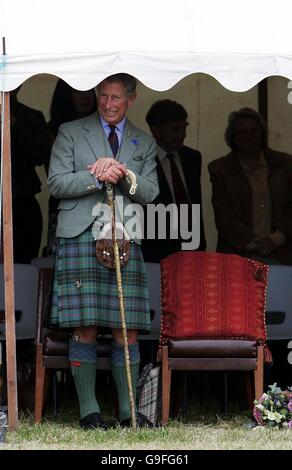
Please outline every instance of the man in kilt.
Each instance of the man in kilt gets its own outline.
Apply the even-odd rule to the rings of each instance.
[[[130,410],[117,287],[115,271],[102,265],[96,257],[93,224],[97,231],[98,222],[94,221],[94,215],[100,206],[106,203],[105,181],[113,184],[115,197],[122,198],[124,210],[132,203],[144,205],[151,202],[159,193],[156,170],[156,148],[154,139],[133,125],[126,117],[127,110],[134,103],[136,96],[136,79],[128,74],[120,73],[106,78],[98,86],[98,112],[88,117],[64,124],[60,128],[51,153],[48,186],[53,197],[60,199],[56,234],[58,241],[55,264],[51,319],[52,324],[57,324],[61,328],[69,328],[73,332],[69,348],[69,358],[80,407],[80,425],[85,429],[106,429],[95,394],[96,366],[96,340],[99,326],[111,328],[113,337],[111,359],[112,371],[118,394],[120,426],[131,426]],[[122,267],[122,276],[133,390],[135,399],[140,359],[136,333],[149,331],[151,326],[145,268],[138,237],[131,236],[129,262]],[[126,177],[128,168],[136,175],[137,189],[134,195],[129,194],[130,183]],[[137,426],[153,426],[145,416],[137,412]],[[118,215],[125,225],[124,212]]]

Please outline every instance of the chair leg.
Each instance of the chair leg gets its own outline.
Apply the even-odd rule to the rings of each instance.
[[[186,406],[187,374],[186,370],[181,373],[175,374],[172,378],[172,385],[171,383],[172,391],[172,395],[174,399],[172,408],[173,412],[173,416],[177,416],[181,413],[182,417],[185,413]]]
[[[243,379],[244,397],[246,398],[247,405],[249,409],[253,409],[254,393],[254,385],[252,381],[252,372],[254,375],[254,371],[247,371],[242,373],[243,377]]]
[[[58,391],[57,393],[58,385],[58,371],[55,370],[53,373],[53,395],[54,413],[54,417],[58,416],[57,415],[57,399]]]
[[[224,373],[224,413],[227,414],[228,412],[228,373],[226,370]]]
[[[254,375],[255,395],[255,399],[259,399],[263,393],[264,372],[264,346],[258,346],[257,351],[257,367],[254,371]]]
[[[171,377],[171,370],[169,369],[168,356],[168,346],[162,346],[162,426],[168,423],[169,417],[170,399]]]
[[[39,423],[41,421],[43,408],[44,399],[45,381],[46,369],[43,364],[43,344],[37,344],[36,349],[36,367],[35,390],[35,423]]]

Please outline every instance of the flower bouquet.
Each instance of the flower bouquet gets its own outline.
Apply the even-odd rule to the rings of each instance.
[[[288,387],[286,391],[282,391],[280,387],[277,387],[276,383],[269,386],[269,391],[261,396],[259,400],[254,401],[253,415],[258,425],[262,426],[284,428],[292,429],[292,387]]]

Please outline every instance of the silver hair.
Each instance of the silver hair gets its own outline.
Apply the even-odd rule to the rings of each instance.
[[[251,108],[246,107],[242,108],[238,111],[231,112],[228,117],[228,125],[225,131],[225,138],[226,142],[231,149],[236,151],[236,145],[234,139],[234,132],[237,122],[241,119],[252,119],[257,122],[260,128],[262,137],[261,142],[261,147],[267,147],[267,132],[266,125],[263,119],[260,114]]]
[[[136,78],[131,75],[124,73],[119,73],[106,77],[97,87],[98,92],[100,87],[100,86],[103,81],[106,81],[110,83],[122,83],[125,87],[127,96],[130,96],[136,92],[137,81]]]

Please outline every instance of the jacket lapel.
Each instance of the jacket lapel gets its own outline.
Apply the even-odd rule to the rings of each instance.
[[[86,120],[84,125],[85,133],[85,138],[90,146],[94,154],[96,159],[100,158],[102,156],[112,156],[112,151],[100,122],[98,113],[95,113]],[[126,162],[130,160],[139,149],[139,131],[126,119],[124,130],[124,133],[117,157],[118,160],[122,162]]]
[[[230,178],[234,179],[236,185],[238,184],[246,186],[246,190],[250,191],[250,186],[248,180],[242,167],[239,160],[238,156],[233,152],[232,152],[226,156],[226,168],[229,174]]]
[[[90,146],[95,157],[97,159],[103,156],[109,156],[113,154],[111,150],[104,131],[101,126],[98,113],[97,112],[92,115],[86,120],[84,125],[85,133],[85,138]]]
[[[191,203],[200,203],[199,199],[198,194],[200,194],[200,188],[195,187],[196,183],[195,184],[195,179],[197,172],[195,166],[195,162],[191,161],[186,154],[185,156],[184,153],[183,148],[182,150],[178,152],[180,156],[183,172],[186,184],[186,187]],[[197,179],[200,181],[200,178]]]
[[[174,200],[167,180],[158,156],[156,156],[157,167],[157,171],[159,186],[160,192],[155,201],[161,202],[167,205],[174,202]]]
[[[264,151],[264,154],[267,162],[268,172],[269,177],[273,176],[275,169],[278,172],[279,167],[283,166],[283,159],[279,157],[279,154],[276,154],[268,148],[267,147]]]
[[[123,139],[117,156],[118,160],[122,162],[126,162],[130,160],[139,149],[139,133],[138,129],[134,127],[128,119],[127,119],[125,123]]]

